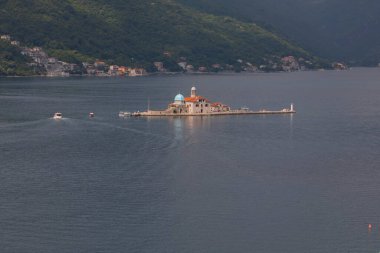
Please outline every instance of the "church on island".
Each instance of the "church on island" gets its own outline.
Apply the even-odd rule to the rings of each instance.
[[[191,97],[185,97],[181,94],[176,95],[173,103],[169,104],[168,108],[164,113],[177,114],[209,114],[215,112],[226,112],[230,111],[230,107],[221,103],[214,103],[210,102],[207,98],[197,95],[197,91],[195,87],[191,87]]]
[[[286,108],[279,111],[267,111],[269,110],[252,111],[247,108],[242,108],[233,110],[227,105],[223,104],[219,102],[212,102],[206,98],[197,94],[197,89],[194,87],[192,87],[190,97],[185,97],[181,94],[177,94],[174,99],[174,102],[169,104],[167,110],[157,111],[151,110],[149,109],[145,112],[135,112],[131,115],[136,116],[200,116],[225,115],[248,114],[273,114],[296,113],[292,104],[289,110]]]

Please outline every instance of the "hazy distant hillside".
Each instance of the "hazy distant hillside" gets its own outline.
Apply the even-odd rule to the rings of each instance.
[[[304,48],[323,57],[328,57],[332,59],[340,58],[348,61],[352,61],[358,64],[374,64],[380,62],[380,33],[377,31],[380,24],[380,1],[374,0],[267,0],[237,0],[233,1],[227,0],[179,0],[189,5],[218,14],[226,15],[230,15],[245,21],[253,21],[292,40]]]
[[[169,65],[180,57],[184,57],[190,62],[197,66],[219,63],[234,64],[238,58],[257,64],[262,64],[269,60],[288,55],[310,59],[312,58],[307,52],[270,33],[256,25],[240,22],[231,18],[209,15],[182,5],[173,0],[141,0],[137,1],[121,0],[37,0],[30,1],[17,0],[0,1],[0,33],[9,34],[16,39],[31,45],[42,46],[48,49],[50,54],[78,61],[92,60],[96,58],[107,60],[118,64],[141,65],[148,68],[154,60],[163,60]],[[170,52],[171,58],[166,60],[163,55],[164,51]]]

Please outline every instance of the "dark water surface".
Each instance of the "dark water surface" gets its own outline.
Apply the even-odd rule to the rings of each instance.
[[[7,252],[274,252],[375,252],[380,252],[380,69],[356,69],[349,71],[238,75],[201,75],[106,79],[86,78],[55,79],[43,78],[0,79],[0,252]],[[296,115],[199,117],[183,118],[118,118],[119,110],[146,110],[148,97],[152,108],[165,108],[178,92],[187,95],[195,83],[199,93],[214,101],[222,101],[234,107],[247,106],[253,109],[280,109],[294,102],[298,111]],[[65,118],[59,122],[49,118],[57,111],[62,112]],[[97,117],[90,120],[87,116],[92,110]],[[368,230],[368,223],[373,224],[372,230]]]

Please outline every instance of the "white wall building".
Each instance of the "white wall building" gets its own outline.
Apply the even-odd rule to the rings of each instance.
[[[211,104],[209,100],[204,97],[200,96],[197,95],[195,86],[194,88],[193,86],[191,90],[191,95],[190,97],[186,97],[185,100],[186,107],[188,108],[189,113],[208,113],[212,112],[211,109]]]

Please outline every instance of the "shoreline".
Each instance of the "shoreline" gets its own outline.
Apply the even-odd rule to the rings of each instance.
[[[244,71],[238,72],[230,71],[208,72],[169,72],[149,73],[145,75],[131,76],[97,76],[85,74],[83,75],[56,76],[39,75],[17,76],[0,76],[0,78],[44,78],[48,79],[49,78],[72,78],[76,77],[95,78],[134,78],[139,77],[162,76],[186,75],[212,75],[235,74],[262,74],[285,73],[289,73],[310,72],[333,71],[337,71],[337,72],[363,68],[374,69],[380,69],[379,67],[353,67],[345,70],[323,69],[314,69],[294,71],[279,71],[267,72],[263,71],[251,72]]]

